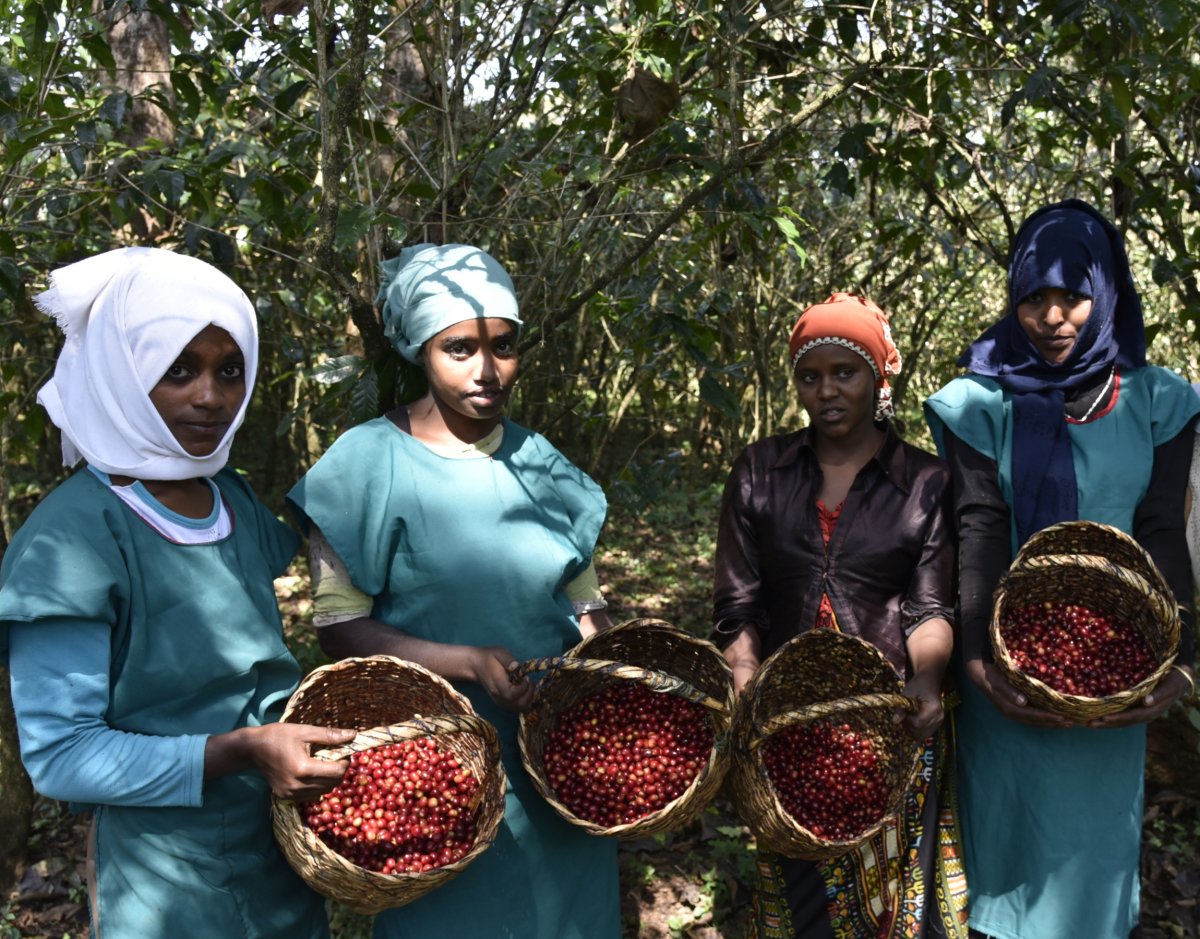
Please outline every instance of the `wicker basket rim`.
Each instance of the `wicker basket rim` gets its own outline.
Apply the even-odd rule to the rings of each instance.
[[[332,675],[365,667],[389,666],[397,673],[416,673],[427,679],[460,704],[466,713],[475,713],[469,699],[453,687],[446,679],[417,663],[394,656],[379,654],[370,656],[346,658],[319,666],[306,675],[289,698],[280,721],[287,722],[293,713],[298,709],[310,692],[317,690]]]

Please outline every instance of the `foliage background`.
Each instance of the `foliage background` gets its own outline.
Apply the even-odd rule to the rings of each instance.
[[[955,357],[1005,306],[1003,274],[1009,239],[1024,215],[1045,202],[1075,195],[1100,207],[1124,231],[1146,305],[1151,358],[1196,379],[1200,294],[1200,0],[987,0],[983,3],[795,0],[435,1],[374,4],[361,0],[92,0],[0,0],[0,549],[40,496],[62,478],[57,439],[33,397],[53,368],[59,333],[31,304],[53,268],[109,247],[143,243],[193,253],[227,270],[257,303],[263,340],[260,385],[233,458],[272,503],[341,430],[417,393],[419,381],[390,351],[373,308],[378,262],[417,241],[479,243],[513,272],[527,325],[513,417],[543,432],[603,483],[617,509],[609,537],[630,564],[662,531],[633,532],[673,497],[712,490],[744,443],[802,422],[786,377],[785,339],[798,310],[838,289],[867,293],[888,310],[906,362],[895,391],[910,437],[925,443],[920,401],[956,373]],[[0,731],[0,801],[17,805],[20,787]]]

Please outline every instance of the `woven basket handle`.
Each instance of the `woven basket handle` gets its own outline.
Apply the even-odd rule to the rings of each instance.
[[[899,709],[912,713],[920,706],[915,699],[899,694],[876,693],[849,697],[818,703],[774,716],[762,724],[749,746],[753,752],[775,734],[797,723],[805,723],[851,711],[870,708],[888,708]]]
[[[727,704],[712,697],[688,683],[667,673],[608,660],[570,656],[551,657],[531,659],[513,666],[509,673],[510,681],[518,682],[532,672],[551,670],[597,672],[612,677],[637,681],[655,692],[669,692],[721,714],[727,713]]]
[[[1038,555],[1018,560],[1013,564],[1013,572],[1027,572],[1072,565],[1090,567],[1123,581],[1142,594],[1149,594],[1153,591],[1170,591],[1157,569],[1152,574],[1159,574],[1152,583],[1140,573],[1117,563],[1102,555]]]
[[[428,736],[458,733],[473,733],[486,738],[494,732],[481,717],[471,714],[449,714],[428,718],[418,715],[407,721],[391,725],[372,728],[359,732],[353,740],[339,747],[319,750],[312,754],[316,759],[335,762],[359,752],[380,746]]]

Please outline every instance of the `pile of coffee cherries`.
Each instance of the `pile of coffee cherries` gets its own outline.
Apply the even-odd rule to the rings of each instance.
[[[855,841],[885,815],[890,790],[872,739],[849,724],[819,720],[792,726],[772,736],[763,746],[763,760],[768,776],[783,807],[799,824],[820,839],[828,841]]]
[[[1093,698],[1101,698],[1132,687],[1148,677],[1155,670],[1156,662],[1140,633],[1127,622],[1083,605],[1053,601],[1026,605],[1006,612],[1000,621],[1000,633],[1013,664],[1024,674],[1038,679],[1058,692]]]
[[[385,874],[424,872],[453,863],[468,853],[476,840],[475,818],[481,783],[452,753],[440,748],[433,736],[373,748],[354,754],[341,784],[316,801],[300,807],[303,820],[330,848],[359,867]]]
[[[707,764],[715,736],[703,706],[668,693],[655,693],[638,682],[622,681],[583,699],[561,713],[545,741],[543,755],[546,780],[558,800],[577,817],[605,827],[631,823],[657,811],[682,794]]]

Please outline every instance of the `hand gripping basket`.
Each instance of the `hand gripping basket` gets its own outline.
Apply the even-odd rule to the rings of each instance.
[[[533,706],[521,716],[519,738],[522,761],[537,791],[565,820],[594,835],[633,839],[673,830],[690,821],[708,805],[721,786],[728,764],[726,740],[733,706],[732,673],[721,652],[712,644],[665,622],[652,619],[631,620],[588,637],[561,657],[525,661],[514,674],[547,671],[538,683]],[[630,823],[606,827],[575,815],[557,799],[546,778],[543,759],[545,742],[559,715],[583,699],[619,682],[638,682],[657,692],[675,694],[705,706],[715,739],[706,764],[682,794],[658,810]]]
[[[916,703],[902,694],[903,683],[879,649],[860,639],[829,629],[815,629],[795,636],[765,660],[737,698],[731,732],[733,758],[728,780],[735,807],[761,847],[789,858],[820,860],[844,854],[879,831],[886,820],[898,812],[917,771],[922,746],[891,719],[896,709],[913,710]],[[763,747],[771,737],[785,729],[825,719],[845,724],[871,740],[888,790],[885,815],[853,841],[828,840],[812,833],[785,810],[763,761]]]
[[[354,729],[361,731],[350,744],[316,752],[317,758],[338,761],[358,751],[437,734],[439,746],[450,752],[481,781],[476,819],[477,841],[468,853],[456,862],[426,872],[382,874],[359,867],[329,848],[302,820],[294,801],[272,798],[273,827],[277,841],[290,864],[313,889],[367,916],[409,903],[457,876],[493,842],[504,814],[505,780],[495,728],[475,714],[469,702],[443,679],[416,664],[385,655],[351,658],[318,668],[308,675],[289,699],[282,721]]]
[[[1124,710],[1145,697],[1172,666],[1178,649],[1180,633],[1179,608],[1169,587],[1148,553],[1132,538],[1117,528],[1089,521],[1070,521],[1046,527],[1028,539],[997,587],[989,630],[995,664],[1034,707],[1082,722]],[[1034,603],[1055,602],[1078,604],[1127,622],[1141,634],[1157,665],[1154,671],[1137,685],[1105,697],[1094,698],[1060,692],[1017,668],[1001,635],[1000,625],[1008,612]]]

